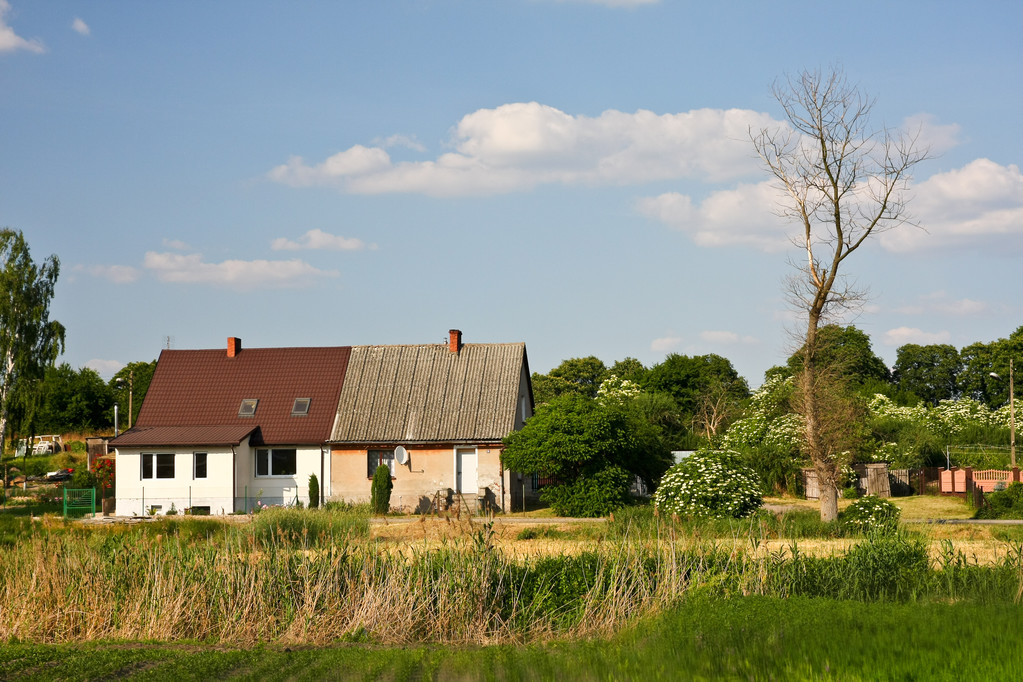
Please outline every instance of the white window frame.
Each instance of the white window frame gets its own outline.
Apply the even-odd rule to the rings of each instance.
[[[176,455],[173,453],[142,453],[140,456],[140,480],[167,480],[176,478]],[[170,457],[171,476],[162,476],[158,475],[160,468],[160,458],[166,458]],[[146,477],[146,466],[147,460],[149,463],[149,471],[150,475]],[[164,465],[166,468],[166,461]]]
[[[255,458],[253,471],[256,478],[265,479],[285,479],[294,478],[298,473],[298,453],[296,448],[259,448],[254,451]],[[274,451],[291,452],[294,458],[294,472],[285,474],[277,474],[272,471],[273,455]],[[266,474],[259,474],[260,467],[259,462],[261,456],[266,457]]]
[[[193,452],[193,480],[206,480],[208,477],[208,473],[209,457],[208,452]],[[200,456],[203,458],[203,476],[198,476],[198,463]]]

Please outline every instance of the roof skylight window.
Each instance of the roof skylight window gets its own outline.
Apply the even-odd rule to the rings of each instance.
[[[259,399],[242,399],[238,414],[239,417],[254,417]]]
[[[293,404],[293,407],[291,412],[291,416],[308,416],[311,400],[310,398],[296,398]]]

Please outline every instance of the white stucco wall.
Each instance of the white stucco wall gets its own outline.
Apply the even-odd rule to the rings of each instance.
[[[321,479],[321,450],[319,446],[281,446],[296,449],[296,474],[288,476],[257,477],[255,465],[256,450],[246,442],[236,447],[213,447],[118,449],[116,472],[116,514],[122,516],[143,515],[154,506],[159,506],[157,513],[164,514],[173,506],[180,513],[190,506],[208,507],[213,515],[251,510],[258,502],[268,505],[292,504],[296,497],[304,504],[308,504],[308,484],[310,473]],[[175,477],[166,479],[150,478],[142,479],[142,454],[174,454]],[[193,478],[193,462],[195,452],[207,452],[207,479]]]

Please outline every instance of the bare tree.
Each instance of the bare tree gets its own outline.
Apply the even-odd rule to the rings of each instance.
[[[718,433],[720,429],[733,419],[741,410],[741,405],[731,382],[716,381],[701,392],[693,419],[693,426],[702,429],[705,437],[709,440]]]
[[[760,158],[784,192],[780,213],[803,228],[795,243],[806,255],[789,284],[792,303],[805,316],[806,328],[802,346],[803,366],[795,381],[801,395],[798,404],[805,421],[805,445],[821,486],[821,519],[828,521],[837,518],[837,481],[842,463],[834,444],[825,434],[842,432],[828,425],[826,395],[834,394],[828,370],[820,366],[818,329],[837,313],[856,307],[866,294],[845,278],[844,261],[873,235],[907,224],[906,191],[912,167],[927,157],[927,150],[917,148],[917,138],[886,128],[871,130],[869,119],[875,101],[856,87],[849,85],[842,70],[834,69],[828,72],[806,71],[773,87],[772,92],[785,111],[789,126],[750,132]]]

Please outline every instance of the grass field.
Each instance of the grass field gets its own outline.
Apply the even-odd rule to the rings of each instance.
[[[190,643],[172,645],[116,643],[47,646],[16,644],[0,647],[0,677],[12,680],[86,680],[123,678],[157,680],[520,680],[854,680],[1011,680],[1023,676],[1023,652],[1016,635],[1023,627],[1023,611],[1013,606],[869,603],[799,598],[785,599],[754,597],[724,599],[695,595],[671,610],[644,620],[608,640],[560,641],[531,646],[449,647],[420,646],[389,648],[357,644],[313,648],[270,646],[243,649]]]
[[[273,510],[246,518],[177,517],[142,523],[82,525],[47,516],[41,520],[0,512],[0,679],[558,679],[1016,679],[1023,671],[1023,650],[1015,639],[1023,624],[1023,527],[907,523],[896,537],[864,538],[819,521],[815,506],[784,498],[770,501],[773,511],[742,521],[694,522],[657,518],[647,508],[624,509],[606,522],[561,522],[538,516],[500,520],[389,517],[370,524],[365,510],[340,507],[324,510]],[[970,510],[954,498],[898,499],[905,519],[964,518]]]

